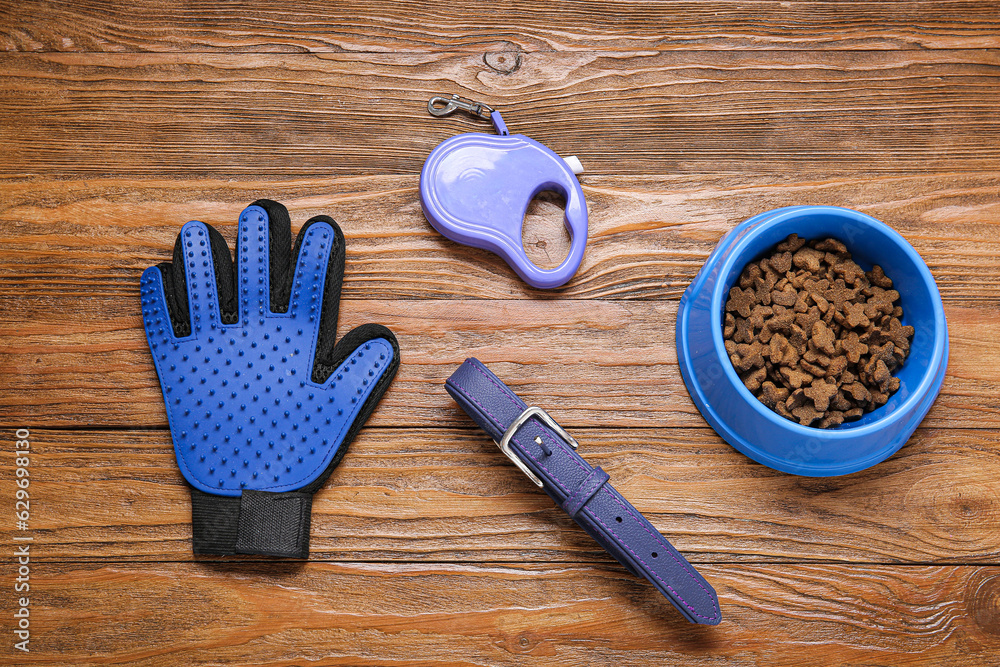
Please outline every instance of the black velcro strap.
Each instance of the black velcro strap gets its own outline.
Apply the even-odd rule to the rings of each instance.
[[[237,497],[230,497],[210,495],[192,488],[192,512],[193,550],[194,554],[229,555],[234,554],[236,541],[241,499]]]
[[[263,491],[245,490],[242,495],[236,553],[266,555],[296,558],[308,558],[312,494],[297,492],[275,493]]]
[[[308,558],[312,495],[308,493],[296,492],[277,493],[247,490],[239,497],[227,497],[207,494],[192,488],[192,507],[193,549],[195,554],[229,555],[235,554],[262,555],[295,558]]]

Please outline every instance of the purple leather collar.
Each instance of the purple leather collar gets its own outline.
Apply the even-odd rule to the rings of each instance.
[[[477,359],[469,358],[446,381],[446,389],[473,420],[499,444],[507,445],[505,452],[515,463],[606,550],[634,574],[645,577],[692,623],[717,625],[721,620],[718,598],[713,588],[640,513],[609,484],[607,473],[586,463],[575,451],[576,443],[544,412],[536,408],[530,408]]]

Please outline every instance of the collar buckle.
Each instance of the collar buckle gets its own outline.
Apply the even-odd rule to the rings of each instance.
[[[529,469],[525,463],[514,453],[510,446],[511,440],[520,428],[531,418],[535,417],[554,432],[575,450],[579,447],[577,441],[571,436],[543,409],[533,406],[529,406],[510,424],[497,444],[503,453],[540,488],[544,487],[543,481]]]

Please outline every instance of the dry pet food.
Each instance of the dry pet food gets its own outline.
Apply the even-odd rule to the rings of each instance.
[[[899,386],[899,379],[891,374],[905,362],[915,329],[901,324],[903,310],[897,305],[900,295],[878,264],[866,273],[853,260],[845,245],[834,238],[808,241],[792,234],[768,257],[746,266],[725,305],[724,334],[726,350],[744,385],[764,404],[784,417],[804,425],[827,428],[860,418],[863,414],[884,405]]]

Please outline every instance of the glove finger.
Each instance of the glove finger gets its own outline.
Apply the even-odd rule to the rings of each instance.
[[[371,415],[396,375],[400,358],[398,344],[393,333],[383,325],[365,324],[347,333],[331,352],[325,364],[317,360],[317,371],[325,374],[326,380],[324,388],[332,404],[339,407],[334,422],[327,418],[326,435],[339,438],[333,445],[333,456],[323,473],[301,490],[311,492],[322,486],[346,452],[349,445]]]
[[[362,386],[367,388],[373,382],[376,386],[384,382],[384,386],[378,396],[380,397],[396,374],[400,360],[399,346],[396,338],[392,331],[382,325],[371,323],[360,326],[348,332],[339,342],[326,358],[317,357],[316,364],[323,374],[323,383],[327,384],[336,377],[334,370],[339,375],[346,367],[360,364],[373,372],[366,375],[367,381],[362,382]],[[351,364],[352,356],[356,351],[361,353],[358,358],[365,360]]]
[[[215,329],[221,322],[215,271],[216,267],[212,254],[212,243],[208,225],[199,221],[190,221],[184,225],[179,236],[183,257],[184,274],[192,334],[197,335],[202,329]],[[228,257],[228,249],[222,240],[224,260],[231,266],[231,262]],[[174,284],[175,291],[180,287]]]
[[[343,233],[335,221],[326,215],[312,217],[298,233],[294,255],[297,259],[289,308],[290,315],[303,323],[307,322],[314,332],[318,327],[318,334],[313,338],[316,342],[314,360],[330,356],[335,344],[341,289],[343,280],[345,257],[345,246]]]
[[[145,329],[150,346],[154,356],[158,361],[166,358],[165,353],[156,349],[161,345],[173,343],[177,338],[172,327],[164,287],[163,265],[146,268],[141,277],[140,287],[142,310]],[[170,264],[166,263],[166,270],[170,271]]]
[[[288,296],[290,289],[290,219],[286,208],[280,203],[261,198],[241,212],[236,250],[239,297],[239,312],[240,322],[246,324],[250,317],[262,318],[269,312],[282,313],[287,310]]]
[[[159,279],[162,287],[165,306],[175,337],[183,338],[191,334],[191,322],[186,274],[188,269],[185,251],[187,250],[185,237],[183,230],[176,238],[173,251],[173,261],[159,264]],[[220,300],[219,307],[223,323],[234,323],[237,317],[233,267],[229,249],[222,235],[210,225],[198,223],[208,234],[211,263],[214,269],[217,290]],[[199,245],[198,256],[204,247]]]

